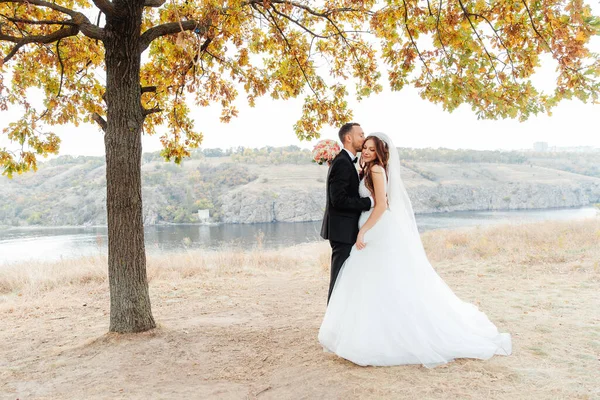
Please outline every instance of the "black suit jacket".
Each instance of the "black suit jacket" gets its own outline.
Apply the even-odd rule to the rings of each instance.
[[[344,243],[353,245],[355,243],[359,231],[358,224],[359,218],[362,211],[368,211],[371,207],[371,200],[368,198],[361,198],[358,193],[359,183],[358,175],[350,156],[347,151],[342,150],[333,160],[329,170],[326,185],[326,204],[321,233],[322,237],[331,241]]]

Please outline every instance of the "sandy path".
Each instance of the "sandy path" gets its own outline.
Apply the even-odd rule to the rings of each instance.
[[[105,283],[91,282],[85,285],[63,286],[32,296],[13,294],[3,297],[0,303],[0,397],[8,399],[150,399],[188,398],[193,399],[317,399],[385,398],[398,399],[600,399],[600,348],[599,275],[593,266],[594,260],[582,254],[572,263],[508,266],[505,256],[489,260],[435,262],[436,269],[461,298],[478,304],[501,329],[513,333],[514,356],[494,358],[488,361],[462,360],[430,370],[417,366],[383,368],[359,367],[322,351],[316,339],[324,309],[328,275],[321,267],[309,262],[290,270],[265,268],[195,276],[174,281],[152,280],[151,287],[153,310],[160,328],[137,336],[106,334],[108,319],[108,295]],[[322,244],[296,251],[324,252]]]

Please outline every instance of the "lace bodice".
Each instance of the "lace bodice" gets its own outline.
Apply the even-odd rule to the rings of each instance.
[[[370,190],[366,187],[365,180],[364,178],[360,180],[359,185],[359,196],[362,197],[366,197],[373,196],[373,195]],[[384,185],[386,193],[387,193],[387,177],[385,173],[384,175]]]
[[[360,180],[359,187],[359,196],[362,197],[368,197],[372,195],[368,188],[366,186],[365,182],[365,178],[364,178]]]

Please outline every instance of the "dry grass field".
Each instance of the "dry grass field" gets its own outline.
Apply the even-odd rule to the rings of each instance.
[[[600,217],[584,221],[427,232],[422,238],[433,266],[460,297],[478,305],[502,331],[513,334],[513,355],[484,361],[462,359],[431,370],[419,366],[359,367],[322,351],[316,339],[324,309],[328,276],[329,251],[327,243],[308,244],[277,251],[230,251],[172,254],[149,259],[148,269],[154,315],[160,327],[150,332],[134,335],[107,334],[109,306],[105,258],[87,258],[50,264],[9,266],[0,270],[0,398],[5,399],[264,399],[596,399],[600,398]]]

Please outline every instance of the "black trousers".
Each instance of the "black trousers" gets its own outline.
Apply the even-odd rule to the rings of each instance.
[[[327,301],[328,304],[336,281],[341,268],[344,263],[349,256],[352,248],[353,244],[349,244],[332,241],[329,241],[332,249],[331,268],[331,273],[329,291]]]

